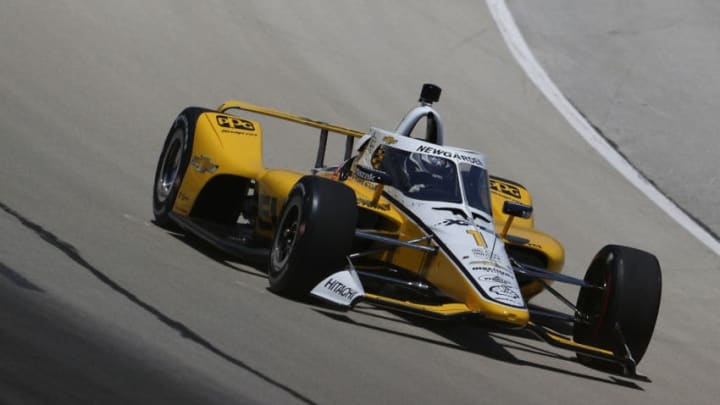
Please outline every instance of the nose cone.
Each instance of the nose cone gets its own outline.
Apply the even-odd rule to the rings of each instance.
[[[483,313],[487,317],[491,319],[514,325],[524,325],[529,321],[529,316],[523,296],[503,244],[492,231],[486,230],[467,220],[454,218],[447,218],[436,222],[433,231],[442,242],[447,252],[454,257],[455,264],[459,269],[469,280],[475,291],[476,299],[473,299],[473,309]]]
[[[456,264],[462,266],[462,270],[479,290],[484,298],[497,303],[519,308],[524,308],[525,304],[513,270],[504,248],[504,244],[496,238],[494,233],[480,228],[464,220],[444,220],[436,225],[433,230],[446,247],[450,254],[456,258]]]

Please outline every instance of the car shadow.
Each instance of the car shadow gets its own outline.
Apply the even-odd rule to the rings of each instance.
[[[575,356],[567,356],[542,348],[545,343],[527,330],[502,329],[480,323],[467,324],[469,322],[435,320],[364,304],[349,312],[308,295],[308,297],[287,299],[308,305],[315,311],[334,320],[435,345],[483,356],[491,359],[525,367],[531,367],[546,371],[643,391],[645,390],[633,381],[612,374],[605,378],[567,370],[519,358],[508,350],[546,357],[570,363],[579,363]],[[223,252],[204,240],[190,234],[174,232],[166,229],[168,234],[212,260],[235,271],[255,277],[267,278],[267,262],[248,261]],[[404,323],[425,329],[443,337],[446,341],[419,336],[355,320],[348,315],[353,312],[388,321]],[[550,326],[556,331],[567,335],[572,334],[572,325],[562,321],[550,322]],[[537,307],[547,312],[554,312],[546,308]]]
[[[254,260],[250,260],[227,254],[212,245],[204,240],[189,233],[175,232],[165,229],[169,235],[210,259],[218,263],[235,271],[259,278],[267,278],[267,265],[264,261]],[[154,224],[162,229],[159,225]]]
[[[645,390],[633,381],[612,374],[605,378],[552,366],[538,362],[522,359],[510,352],[510,350],[541,356],[570,363],[579,363],[574,356],[567,356],[541,347],[544,343],[526,330],[506,330],[479,324],[468,324],[467,322],[434,320],[365,305],[356,308],[349,312],[338,312],[316,304],[314,311],[337,321],[380,332],[394,335],[453,350],[457,350],[522,367],[532,367],[547,372],[551,372],[588,380],[600,382],[642,391]],[[444,339],[435,339],[396,330],[355,319],[350,316],[353,312],[383,320],[411,325],[427,330]],[[389,313],[399,316],[395,317],[384,315]]]

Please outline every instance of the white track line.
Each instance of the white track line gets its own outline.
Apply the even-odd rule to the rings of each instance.
[[[508,8],[505,0],[486,0],[489,9],[509,49],[528,76],[545,96],[566,119],[573,128],[604,158],[632,184],[642,192],[660,208],[717,255],[720,255],[720,242],[715,238],[661,192],[640,173],[600,135],[565,97],[550,78],[532,53],[519,30],[513,17]]]

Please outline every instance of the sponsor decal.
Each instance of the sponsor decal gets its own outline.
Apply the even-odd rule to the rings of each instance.
[[[506,278],[510,278],[514,276],[514,274],[504,269],[493,264],[487,265],[475,265],[471,264],[470,270],[477,272],[483,272],[501,276]]]
[[[356,301],[364,296],[364,291],[360,281],[351,263],[349,268],[337,272],[327,277],[318,283],[309,293],[315,296],[342,306],[349,307]]]
[[[490,182],[491,190],[511,197],[517,199],[521,199],[522,197],[520,188],[510,184],[491,179]]]
[[[386,136],[381,140],[385,143],[391,145],[397,143],[397,140],[392,136]]]
[[[383,173],[379,171],[374,171],[376,170],[366,168],[361,165],[356,165],[356,169],[354,174],[361,179],[367,181],[374,183],[381,183],[383,180]]]
[[[510,287],[505,284],[498,284],[490,287],[489,291],[501,297],[505,297],[514,300],[520,299],[520,296],[515,288]]]
[[[474,261],[469,263],[469,265],[476,266],[489,266],[493,267],[495,266],[495,262],[493,261],[486,260],[482,261]]]
[[[466,220],[462,219],[446,219],[439,223],[439,225],[448,226],[456,226],[454,225],[461,226],[469,226],[470,222]]]
[[[466,233],[472,236],[477,245],[478,246],[483,247],[487,247],[487,244],[481,232],[478,231],[473,229],[468,229],[470,230],[466,230]]]
[[[183,201],[187,201],[191,198],[185,194],[181,192],[179,192],[178,195],[178,200]]]
[[[352,178],[359,184],[365,187],[371,189],[375,190],[374,189],[377,185],[378,184],[374,183],[367,181],[361,178],[355,174],[358,172],[354,172]]]
[[[500,261],[501,259],[499,255],[494,253],[490,257],[490,251],[487,249],[472,249],[472,251],[473,255],[477,258],[486,259],[496,261]]]
[[[361,170],[357,170],[354,172],[354,176],[360,179],[368,182],[372,182],[373,176],[371,176],[368,172]]]
[[[372,156],[371,157],[371,164],[374,169],[378,170],[381,168],[383,159],[384,159],[384,148],[381,146],[374,151]]]
[[[222,115],[217,115],[216,118],[217,124],[222,127],[227,128],[244,131],[255,131],[255,125],[250,121],[246,120],[235,117],[226,116]]]
[[[205,155],[198,156],[193,156],[190,163],[195,169],[198,173],[211,173],[211,174],[216,172],[219,166],[213,162],[209,156]]]
[[[509,279],[498,277],[500,276],[494,275],[496,276],[483,276],[479,278],[479,281],[487,282],[491,282],[497,284],[499,284],[512,285],[512,281],[508,280]]]
[[[484,166],[482,159],[472,156],[451,151],[435,147],[422,145],[416,149],[416,152],[419,152],[437,156],[441,156],[463,162],[465,162],[480,166]]]
[[[257,136],[257,133],[255,132],[250,132],[224,129],[220,132],[225,133],[238,135],[253,136]]]
[[[346,299],[352,301],[356,295],[357,296],[359,292],[346,285],[339,281],[331,277],[323,285],[323,287],[332,293]]]

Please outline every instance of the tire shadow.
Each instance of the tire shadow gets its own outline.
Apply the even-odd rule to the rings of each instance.
[[[524,330],[500,329],[479,323],[470,324],[466,322],[434,320],[365,305],[346,313],[334,311],[325,307],[316,305],[312,310],[334,320],[355,326],[418,341],[452,350],[456,350],[523,367],[530,367],[540,370],[642,391],[645,390],[633,381],[611,375],[605,378],[552,366],[520,358],[513,354],[509,350],[545,357],[570,363],[579,364],[574,356],[568,356],[543,348],[544,343],[529,332]],[[444,338],[435,339],[404,332],[358,320],[350,316],[353,312],[385,321],[397,322],[422,328]],[[390,313],[400,318],[384,315]]]
[[[566,356],[542,347],[545,343],[527,330],[502,329],[488,325],[451,320],[446,321],[429,319],[418,316],[367,305],[355,308],[349,312],[333,306],[313,297],[287,299],[308,305],[316,312],[337,321],[434,345],[478,355],[499,361],[525,367],[531,367],[541,370],[643,391],[645,390],[633,381],[612,374],[605,378],[568,370],[519,358],[511,353],[508,349],[570,363],[579,364],[575,356]],[[267,278],[267,263],[257,261],[253,262],[224,253],[206,241],[188,234],[168,231],[170,235],[214,261],[236,271],[256,277]],[[349,316],[352,312],[388,321],[405,323],[425,329],[451,342],[427,338],[356,320]],[[551,328],[564,334],[572,334],[572,325],[561,321],[551,321]],[[255,266],[251,269],[240,267],[235,262]],[[554,312],[546,308],[537,307],[547,312]],[[399,318],[386,315],[388,313],[396,314]]]
[[[196,251],[200,253],[209,259],[218,263],[235,271],[259,278],[267,278],[267,262],[253,258],[241,258],[225,253],[206,241],[189,233],[177,232],[172,231],[159,226],[154,221],[150,221],[159,228],[166,231],[169,235]]]

